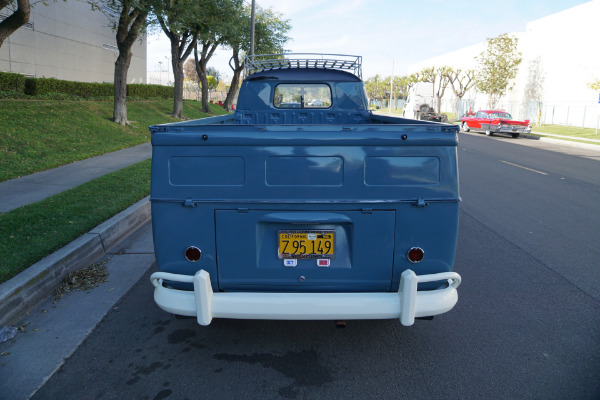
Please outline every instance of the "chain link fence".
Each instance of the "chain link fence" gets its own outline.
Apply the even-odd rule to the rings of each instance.
[[[600,105],[575,105],[545,104],[532,101],[528,103],[520,102],[501,102],[497,104],[495,108],[507,111],[516,119],[523,120],[530,120],[533,125],[546,124],[571,126],[598,129],[600,122]],[[442,100],[441,111],[455,114],[458,118],[470,111],[475,112],[480,109],[487,109],[487,104],[481,104],[472,99],[463,99],[459,101],[448,99]]]

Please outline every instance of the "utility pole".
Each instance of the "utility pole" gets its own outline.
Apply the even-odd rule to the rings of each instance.
[[[252,0],[251,9],[251,23],[250,52],[250,56],[254,56],[255,33],[255,0]]]

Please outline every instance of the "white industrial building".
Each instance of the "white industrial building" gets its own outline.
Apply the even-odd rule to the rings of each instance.
[[[109,25],[109,18],[100,10],[92,10],[90,4],[82,1],[68,0],[66,1],[49,1],[46,6],[40,1],[31,8],[30,21],[7,38],[0,49],[0,71],[18,73],[37,78],[43,77],[85,82],[114,82],[114,64],[119,53],[116,45],[115,32]],[[128,75],[128,83],[146,83],[146,41],[144,37],[135,43],[132,49],[133,56]],[[13,12],[4,8],[0,13],[0,21]],[[116,14],[113,10],[105,9],[106,13]]]
[[[594,0],[569,9],[528,23],[524,32],[508,33],[519,39],[519,50],[522,54],[522,60],[514,88],[500,102],[497,107],[511,112],[514,117],[535,121],[538,113],[538,105],[527,98],[526,88],[531,79],[530,71],[538,64],[543,79],[541,113],[541,122],[596,128],[600,109],[599,93],[589,88],[588,83],[600,79],[600,52],[598,48],[600,41],[600,29],[598,29],[598,18],[600,14],[600,0]],[[484,42],[413,64],[408,67],[408,72],[412,73],[428,67],[445,65],[465,69],[476,69],[476,57],[487,48]],[[487,108],[487,96],[471,90],[463,99],[461,110],[465,112],[467,107],[478,109]],[[452,111],[453,97],[452,89],[447,88],[442,111]]]

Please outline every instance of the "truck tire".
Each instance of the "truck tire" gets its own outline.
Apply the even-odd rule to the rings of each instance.
[[[489,131],[491,130],[486,130],[485,133],[486,136],[493,136],[493,132]]]
[[[469,132],[470,130],[470,129],[467,124],[466,122],[463,122],[461,126],[463,131],[465,132]]]

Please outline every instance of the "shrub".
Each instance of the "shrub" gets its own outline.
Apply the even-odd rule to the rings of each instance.
[[[24,75],[13,73],[0,72],[0,91],[13,92],[24,92],[26,79]]]
[[[114,95],[114,85],[111,83],[96,83],[69,81],[52,78],[27,78],[20,74],[0,72],[0,98],[18,98],[32,96],[36,98],[49,99],[74,99],[109,98]],[[127,87],[127,96],[139,99],[144,99],[157,98],[168,99],[173,97],[173,88],[168,86],[140,84],[129,84]],[[25,95],[19,97],[19,93]]]
[[[109,83],[94,83],[60,80],[53,78],[36,78],[38,79],[28,78],[26,84],[26,94],[33,95],[42,95],[52,93],[65,93],[69,95],[85,98],[107,96],[111,96],[113,93],[113,85]]]
[[[127,84],[127,96],[142,98],[163,98],[167,99],[173,97],[173,88],[168,86],[153,85],[139,84]]]

